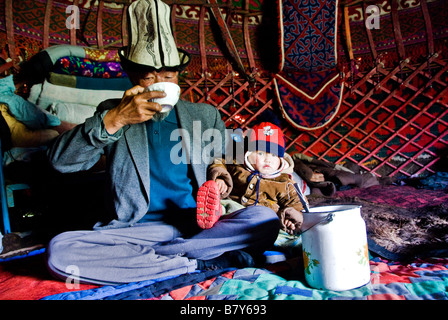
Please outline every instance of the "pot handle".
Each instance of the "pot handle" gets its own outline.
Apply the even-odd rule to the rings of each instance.
[[[325,224],[330,222],[333,221],[334,215],[334,213],[329,213],[329,214],[308,228],[304,230],[299,233],[301,235],[307,231],[311,229],[320,224],[326,223]]]
[[[305,212],[309,212],[309,205],[305,197],[297,183],[295,183],[293,184],[296,191],[305,210]]]

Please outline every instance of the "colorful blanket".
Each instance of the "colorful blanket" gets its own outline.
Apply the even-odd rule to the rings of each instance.
[[[345,291],[330,291],[313,289],[305,282],[301,258],[294,258],[274,264],[265,269],[254,268],[218,270],[189,274],[173,277],[115,286],[98,286],[82,284],[70,287],[65,282],[54,279],[46,272],[42,255],[6,262],[0,264],[0,300],[7,300],[139,300],[143,299],[152,300],[448,300],[448,258],[435,258],[421,259],[405,264],[374,257],[370,259],[371,283],[359,288]]]
[[[74,56],[65,56],[58,59],[54,65],[53,71],[57,73],[62,74],[74,75],[93,78],[103,78],[107,79],[112,78],[120,78],[127,77],[127,75],[121,66],[119,62],[113,61],[97,61],[86,58]]]
[[[371,282],[363,287],[339,292],[314,289],[307,284],[304,274],[304,267],[300,244],[300,237],[279,237],[273,250],[265,254],[271,263],[259,268],[215,270],[114,286],[101,286],[67,283],[54,279],[45,268],[45,258],[43,254],[0,263],[0,300],[42,299],[47,300],[219,300],[336,300],[381,300],[385,299],[406,300],[448,300],[448,257],[446,253],[435,256],[416,258],[400,261],[386,257],[369,244],[370,258]],[[375,186],[363,189],[358,188],[337,192],[334,201],[343,198],[355,198],[361,201],[375,203],[382,208],[395,206],[405,209],[412,208],[423,209],[429,204],[444,207],[448,202],[448,193],[444,190],[417,189],[409,186],[395,186]]]
[[[309,287],[303,277],[297,272],[301,269],[297,264],[289,270],[290,276],[296,272],[294,280],[283,277],[267,269],[248,268],[235,270],[211,271],[201,273],[184,275],[159,281],[150,281],[114,287],[110,286],[75,292],[63,293],[45,297],[44,300],[133,300],[140,299],[163,300],[448,300],[448,259],[437,259],[419,260],[410,264],[404,265],[379,258],[372,258],[370,262],[371,270],[371,282],[363,287],[345,291],[335,291],[319,290]],[[289,267],[298,260],[288,260]],[[285,266],[285,263],[279,263],[276,267]]]

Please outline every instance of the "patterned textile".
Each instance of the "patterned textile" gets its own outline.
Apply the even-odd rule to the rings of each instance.
[[[55,64],[53,71],[57,73],[75,75],[87,77],[104,78],[120,78],[127,77],[127,75],[122,68],[119,62],[110,61],[106,62],[101,62],[79,57],[73,56],[61,57]]]
[[[283,44],[284,68],[289,69],[307,72],[314,72],[334,68],[336,61],[336,53],[335,49],[336,43],[337,1],[333,0],[308,1],[290,0],[283,0],[282,4]]]
[[[300,130],[314,130],[320,128],[330,122],[336,114],[342,100],[343,86],[339,78],[339,73],[335,66],[337,62],[336,46],[337,14],[337,0],[306,1],[290,0],[279,0],[280,33],[281,45],[279,72],[275,76],[275,84],[278,101],[283,114],[289,123]]]
[[[296,127],[300,129],[317,129],[327,124],[336,114],[342,100],[343,85],[339,78],[339,74],[334,70],[309,73],[304,73],[294,72],[277,74],[275,80],[277,96],[284,115],[287,120]]]
[[[288,274],[288,280],[284,277],[265,269],[248,268],[233,270],[225,270],[218,274],[211,274],[199,273],[191,275],[184,275],[159,281],[152,281],[148,286],[143,283],[135,283],[114,287],[110,286],[48,296],[43,299],[48,300],[93,300],[97,299],[114,300],[148,299],[155,300],[448,300],[447,290],[448,284],[448,259],[437,259],[419,260],[405,265],[378,258],[370,259],[371,279],[370,283],[359,288],[343,291],[320,290],[309,287],[297,264],[297,259],[278,264],[275,267],[283,266],[296,274]]]
[[[417,63],[428,55],[427,40],[427,36],[424,19],[420,5],[420,1],[399,0],[402,10],[398,10],[400,27],[406,52],[406,57],[410,59],[410,65]],[[385,64],[386,69],[396,67],[399,58],[397,53],[395,40],[393,23],[390,12],[392,7],[389,4],[385,6],[381,6],[381,12],[379,24],[380,28],[371,30],[376,50],[381,57],[381,61]],[[350,24],[351,42],[354,55],[358,58],[359,71],[364,72],[371,69],[375,62],[373,58],[369,44],[365,27],[364,15],[361,8],[356,6],[349,7]],[[428,10],[433,30],[435,52],[446,51],[443,38],[446,38],[448,31],[448,2],[444,0],[435,0],[433,1],[427,1]],[[342,46],[339,49],[340,56],[344,54]]]
[[[13,8],[14,32],[16,40],[16,46],[26,52],[19,52],[25,60],[43,49],[42,46],[44,15],[48,0],[22,0],[12,2]],[[177,1],[176,12],[173,27],[178,47],[193,55],[196,59],[200,54],[198,24],[201,6],[187,0]],[[102,12],[102,39],[104,47],[118,49],[125,45],[122,32],[123,3],[111,3],[105,2]],[[76,45],[92,47],[98,46],[98,1],[84,1],[79,4],[79,15],[81,27],[77,32]],[[69,16],[66,11],[68,5],[73,5],[73,1],[67,0],[52,0],[49,36],[50,45],[61,44],[70,44],[70,34],[65,21]],[[205,48],[208,58],[212,60],[210,64],[222,59],[225,55],[217,41],[213,29],[213,23],[206,19],[204,32]],[[229,27],[241,58],[247,59],[243,33],[241,16],[236,14]],[[248,26],[251,44],[257,64],[259,64],[259,54],[256,36],[261,19],[261,14],[249,17],[250,26]],[[6,26],[4,21],[0,21],[0,45],[6,46],[7,42],[6,35]],[[253,0],[249,4],[250,10],[262,10],[263,1]],[[227,72],[227,62],[224,58],[220,63],[213,66],[221,72]],[[200,65],[190,64],[188,71],[201,72]],[[243,0],[238,0],[232,2],[236,9],[243,9]],[[0,15],[4,18],[4,0],[0,0]]]
[[[221,287],[219,294],[241,300],[344,300],[448,300],[446,289],[448,284],[447,280],[448,274],[448,259],[438,259],[426,261],[419,261],[406,265],[402,265],[377,258],[370,260],[371,274],[371,283],[360,288],[343,291],[334,291],[311,289],[304,281],[292,280],[287,280],[277,275],[269,273],[260,274],[255,280],[235,277],[231,280],[225,282]]]
[[[281,58],[278,72],[275,76],[275,82],[277,97],[284,116],[292,126],[304,130],[314,130],[326,125],[337,114],[342,98],[343,86],[339,78],[339,72],[336,67],[337,61],[337,22],[338,18],[337,9],[338,0],[305,1],[291,0],[279,0],[280,42]]]
[[[85,52],[85,58],[92,60],[104,62],[120,62],[120,59],[118,55],[118,51],[116,50],[102,50],[86,47],[84,48]]]
[[[448,203],[448,193],[443,190],[438,190],[418,189],[418,190],[411,186],[384,186],[378,185],[364,189],[356,188],[337,192],[335,196],[340,196],[357,198],[375,203],[407,208],[420,208],[431,205],[436,206]]]
[[[428,188],[434,190],[448,190],[448,172],[437,172],[425,178],[420,181],[420,188]]]

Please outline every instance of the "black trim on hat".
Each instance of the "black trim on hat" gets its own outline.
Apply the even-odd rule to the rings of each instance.
[[[120,49],[119,48],[118,53],[122,67],[128,72],[150,72],[157,71],[155,72],[166,71],[183,71],[187,67],[191,60],[191,55],[183,49],[177,48],[179,53],[180,65],[176,66],[163,66],[160,68],[156,68],[152,66],[142,64],[134,62],[126,58],[125,55],[128,47],[124,47]]]
[[[255,140],[249,143],[248,151],[253,151],[251,152],[258,151],[263,151],[265,152],[274,154],[281,158],[284,157],[285,152],[285,148],[278,144],[274,142],[270,142],[265,140],[259,141],[261,140]]]

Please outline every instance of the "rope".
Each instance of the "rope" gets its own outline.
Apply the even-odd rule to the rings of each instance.
[[[216,20],[223,36],[225,44],[228,49],[230,54],[237,64],[239,69],[245,75],[247,75],[245,68],[238,54],[237,49],[230,32],[224,19],[220,9],[217,5],[217,0],[206,0],[211,5],[210,8],[214,17]]]
[[[254,202],[254,206],[257,205],[259,198],[259,186],[261,178],[260,176],[260,172],[258,170],[254,170],[248,178],[248,184],[251,181],[254,176],[256,176],[257,180],[256,186],[256,190],[257,194],[255,204]]]

